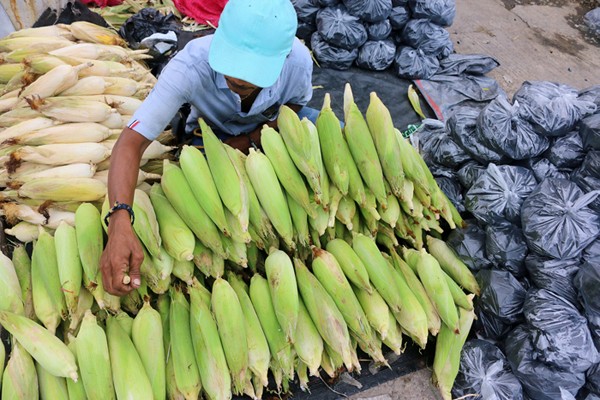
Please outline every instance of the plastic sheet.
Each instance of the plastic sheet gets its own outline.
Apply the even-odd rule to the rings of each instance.
[[[600,112],[583,119],[580,125],[580,133],[583,143],[584,149],[588,150],[591,149],[600,150]]]
[[[359,18],[349,13],[347,9],[342,5],[332,7],[324,8],[319,11],[316,18],[317,24],[317,29],[322,38],[331,45],[348,50],[356,49],[363,45],[367,40],[367,33],[366,29]]]
[[[375,41],[380,40],[384,40],[388,38],[392,32],[392,27],[390,22],[387,18],[386,20],[371,24],[366,24],[366,27],[368,35],[368,40]]]
[[[315,23],[315,19],[318,12],[321,8],[320,5],[319,0],[291,0],[297,14],[299,22]]]
[[[472,160],[464,164],[457,172],[457,176],[462,186],[467,190],[469,189],[481,174],[485,171],[486,167],[477,162]]]
[[[460,54],[454,53],[440,61],[440,69],[439,74],[444,75],[460,75],[465,74],[484,75],[491,71],[501,64],[495,59],[487,55],[471,54]]]
[[[439,187],[453,204],[459,213],[465,212],[464,201],[461,186],[457,180],[447,177],[436,177],[435,179]]]
[[[583,145],[581,137],[578,131],[574,131],[562,137],[556,139],[548,150],[545,155],[557,168],[575,168],[579,166],[585,157],[585,153],[583,149]]]
[[[600,348],[600,264],[586,262],[581,265],[579,271],[575,277],[574,284],[579,293],[578,298],[580,303],[584,309],[584,314],[589,322],[590,327],[597,348]]]
[[[497,166],[491,162],[483,175],[482,173],[466,194],[466,208],[479,220],[488,224],[505,220],[519,225],[521,216],[521,207],[524,201],[533,191],[537,187],[537,182],[532,172],[528,169],[523,167],[507,165]]]
[[[464,397],[475,400],[485,400],[489,399],[500,400],[523,400],[523,390],[521,384],[512,372],[505,356],[499,348],[486,340],[474,339],[466,342],[462,350],[459,372],[456,378],[452,392],[453,398]],[[469,396],[477,393],[477,396]]]
[[[409,21],[411,17],[410,11],[407,7],[403,6],[398,6],[394,7],[393,6],[389,19],[392,28],[396,30],[402,30],[406,26]]]
[[[532,253],[525,258],[525,265],[531,279],[536,287],[540,289],[544,289],[554,293],[574,304],[578,304],[577,299],[577,293],[573,281],[575,276],[579,270],[581,262],[579,258],[568,259],[564,260],[548,258]]]
[[[585,383],[585,374],[556,368],[540,361],[535,357],[534,346],[532,340],[533,336],[526,324],[522,324],[515,328],[507,337],[505,343],[505,353],[513,372],[522,384],[527,395],[536,400],[556,400],[562,398],[561,389],[575,395]]]
[[[520,228],[508,222],[500,222],[486,227],[486,252],[490,260],[496,268],[509,271],[515,276],[520,277],[524,276],[526,272],[524,262],[528,252],[527,244]]]
[[[392,0],[342,0],[349,12],[367,22],[379,22],[389,17],[392,9]]]
[[[396,47],[391,40],[382,40],[378,41],[367,41],[359,50],[358,57],[356,60],[356,65],[361,68],[376,71],[381,71],[386,69],[392,65],[396,51]]]
[[[320,65],[325,68],[330,68],[340,70],[349,69],[358,56],[358,49],[348,50],[333,46],[325,41],[318,32],[314,32],[311,38],[311,48]]]
[[[467,227],[465,228],[452,230],[447,239],[447,244],[454,249],[458,256],[468,267],[471,271],[476,272],[482,269],[491,268],[491,263],[487,258],[485,247],[485,231],[479,226],[475,220],[466,220]]]
[[[411,47],[421,50],[428,55],[446,57],[450,55],[454,50],[452,41],[450,39],[449,32],[428,20],[424,19],[411,19],[407,24],[403,31],[402,36],[404,42]]]
[[[437,71],[439,67],[439,60],[434,56],[426,55],[423,51],[406,46],[398,47],[394,62],[394,67],[399,77],[410,79],[426,79],[434,75]]]
[[[478,129],[487,145],[494,150],[516,160],[521,160],[535,157],[547,150],[551,142],[545,137],[537,134],[530,123],[523,119],[519,116],[521,110],[518,103],[511,105],[506,97],[502,95],[494,99],[484,108],[479,117],[478,124]]]
[[[526,81],[514,95],[514,102],[518,101],[522,108],[521,113],[523,118],[531,122],[538,133],[548,136],[563,136],[572,130],[582,117],[592,113],[596,110],[595,103],[579,98],[577,90],[569,86],[545,81]]]
[[[533,327],[532,334],[532,340],[538,359],[559,368],[576,372],[585,372],[592,366],[600,361],[600,356],[593,342],[586,318],[576,309],[574,305],[556,294],[544,289],[533,289],[528,292],[523,309],[526,321]]]
[[[541,255],[564,259],[578,257],[581,251],[600,235],[600,214],[591,210],[587,205],[596,198],[600,192],[592,192],[585,194],[574,183],[567,180],[548,178],[539,185],[523,203],[521,220],[524,234],[530,249]]]
[[[409,4],[414,18],[419,19],[427,19],[440,26],[449,26],[453,23],[456,13],[456,7],[455,0],[409,0]]]
[[[515,324],[524,320],[523,311],[523,306],[526,296],[527,291],[523,286],[509,271],[491,270],[482,270],[477,273],[476,278],[481,290],[481,295],[476,301],[477,308],[488,314],[492,315],[505,324]]]
[[[539,159],[532,159],[527,161],[529,167],[533,172],[538,182],[540,182],[547,178],[564,179],[569,179],[569,175],[568,172],[561,171],[549,160],[545,158]]]
[[[471,158],[450,136],[444,123],[437,120],[425,119],[419,134],[421,152],[427,153],[428,157],[436,163],[444,166],[456,169],[462,164]]]
[[[586,101],[590,101],[596,104],[597,108],[597,111],[600,110],[600,83],[599,85],[595,85],[588,88],[584,89],[579,92],[579,97],[584,100]]]

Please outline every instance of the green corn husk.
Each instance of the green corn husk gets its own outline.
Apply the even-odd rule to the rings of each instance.
[[[24,310],[23,295],[27,295],[27,293],[23,293],[22,290],[17,272],[12,260],[3,254],[0,254],[0,293],[3,293],[0,297],[0,309],[9,311],[20,314],[24,314]],[[19,270],[21,271],[25,268],[20,265]],[[27,274],[28,271],[23,271],[22,274]],[[28,286],[28,282],[23,282]]]
[[[3,399],[26,399],[37,400],[39,397],[39,388],[34,361],[27,351],[16,341],[12,348],[11,354],[3,374],[1,397]]]

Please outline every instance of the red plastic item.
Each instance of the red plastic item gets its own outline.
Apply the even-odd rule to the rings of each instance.
[[[175,7],[183,14],[194,19],[194,20],[200,24],[205,24],[212,25],[216,27],[218,26],[218,22],[222,11],[228,0],[174,0]]]
[[[105,7],[110,6],[114,6],[122,4],[124,0],[79,0],[83,3],[87,5],[97,6],[102,8]]]

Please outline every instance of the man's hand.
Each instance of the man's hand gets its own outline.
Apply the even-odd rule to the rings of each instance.
[[[108,293],[119,296],[123,296],[138,288],[141,284],[140,271],[140,266],[144,258],[143,250],[139,241],[132,228],[128,213],[124,210],[119,210],[110,217],[108,241],[101,258],[101,266],[104,288]],[[125,277],[130,278],[128,283]]]

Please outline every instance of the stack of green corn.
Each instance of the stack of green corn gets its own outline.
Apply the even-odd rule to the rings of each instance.
[[[23,221],[10,231],[21,240],[36,238],[38,225],[42,225],[55,230],[62,219],[73,225],[75,208],[82,202],[102,201],[106,193],[106,186],[111,151],[122,130],[155,82],[154,78],[138,60],[148,56],[142,51],[133,51],[124,47],[124,41],[113,31],[85,22],[21,30],[0,40],[0,184],[7,189],[0,192],[2,212],[12,224]],[[162,162],[150,161],[160,159],[172,148],[155,141],[144,154],[142,165],[151,162],[147,170],[160,172]],[[160,179],[159,175],[139,170],[139,184],[149,179]]]
[[[57,392],[66,388],[70,397],[116,398],[196,399],[201,392],[211,399],[229,399],[235,393],[260,399],[271,374],[277,389],[285,391],[296,376],[301,388],[308,388],[308,376],[324,372],[334,378],[343,369],[360,373],[359,349],[381,365],[387,365],[383,345],[400,355],[404,335],[424,349],[430,336],[437,336],[433,376],[444,398],[449,398],[463,345],[474,318],[472,298],[480,290],[472,274],[439,237],[444,227],[463,223],[437,185],[417,152],[394,130],[389,112],[374,93],[364,120],[347,87],[345,99],[345,127],[342,131],[326,97],[316,127],[283,106],[279,119],[279,133],[266,127],[262,136],[263,152],[253,150],[248,157],[220,142],[201,120],[206,155],[191,146],[182,149],[179,166],[166,160],[161,181],[146,191],[136,189],[134,230],[143,246],[142,287],[120,299],[104,292],[98,266],[105,239],[98,204],[82,203],[76,210],[74,227],[62,221],[53,234],[41,229],[29,261],[23,246],[14,249],[13,262],[4,259],[4,299],[0,306],[0,322],[13,336],[16,343],[4,377],[12,382],[9,391],[38,382],[42,398],[64,398]],[[68,342],[68,354],[60,345],[43,346],[42,355],[21,332],[33,331]],[[10,365],[13,358],[28,359],[28,373],[16,374]],[[70,354],[74,355],[82,383],[75,383]],[[63,365],[60,372],[47,358]],[[35,328],[24,316],[40,322]],[[82,347],[86,357],[76,357]]]
[[[145,8],[154,8],[164,15],[172,13],[180,20],[182,16],[175,6],[172,0],[125,0],[122,4],[114,6],[104,7],[91,7],[90,9],[102,16],[107,23],[117,30],[132,16]]]

